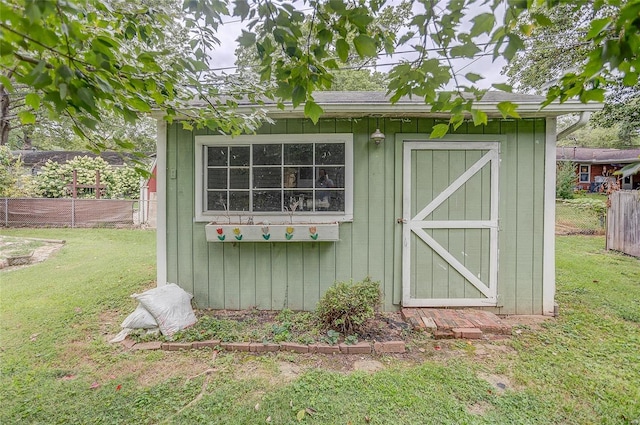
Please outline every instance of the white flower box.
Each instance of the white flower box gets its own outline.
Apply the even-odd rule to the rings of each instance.
[[[278,224],[224,224],[210,223],[205,226],[206,240],[210,242],[314,242],[339,241],[339,223]]]

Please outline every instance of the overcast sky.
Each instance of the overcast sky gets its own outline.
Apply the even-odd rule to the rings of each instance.
[[[486,78],[476,83],[480,88],[486,88],[495,83],[506,82],[506,77],[500,74],[505,64],[504,60],[500,57],[493,63],[491,55],[477,57],[473,59],[458,59],[453,62],[454,70],[463,75],[469,72],[473,72],[481,75]],[[235,63],[235,50],[237,46],[236,41],[245,25],[235,19],[227,19],[229,22],[220,27],[218,35],[221,44],[212,55],[214,59],[211,66],[216,69],[221,68],[233,67]],[[394,64],[403,59],[412,60],[417,54],[404,53],[391,56],[379,56],[377,70],[383,72],[388,72],[392,66],[383,64]],[[468,15],[472,17],[479,13],[488,11],[486,7],[473,10]],[[420,14],[421,3],[414,2],[414,11]],[[228,69],[216,72],[234,73],[236,69]],[[399,50],[408,51],[407,45]],[[397,1],[392,1],[387,4],[397,4]],[[470,84],[462,79],[461,84]]]

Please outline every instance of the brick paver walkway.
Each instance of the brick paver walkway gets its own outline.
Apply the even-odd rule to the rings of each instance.
[[[436,338],[463,338],[476,339],[481,338],[483,334],[500,335],[511,335],[511,325],[503,323],[497,315],[483,310],[469,309],[447,309],[425,308],[402,308],[402,315],[405,321],[412,325],[414,329],[422,329],[427,331],[433,333]]]

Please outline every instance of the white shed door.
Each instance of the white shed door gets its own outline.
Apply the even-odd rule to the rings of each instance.
[[[408,307],[483,306],[495,306],[497,302],[498,231],[498,192],[499,142],[445,142],[407,141],[403,147],[403,199],[402,276],[403,282],[402,305]]]

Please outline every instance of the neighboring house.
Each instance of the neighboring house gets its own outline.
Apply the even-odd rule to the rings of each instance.
[[[448,122],[448,114],[434,113],[420,98],[391,104],[383,93],[345,92],[319,92],[314,95],[326,112],[316,125],[303,117],[303,108],[279,110],[276,104],[264,104],[275,123],[262,125],[257,134],[231,137],[204,130],[187,132],[178,121],[168,125],[159,118],[158,163],[158,283],[175,282],[192,294],[197,307],[220,309],[277,309],[312,310],[327,288],[336,281],[360,280],[367,276],[381,283],[386,311],[404,306],[447,307],[480,307],[501,314],[554,314],[555,274],[554,249],[556,116],[598,110],[603,106],[569,101],[539,109],[541,97],[490,92],[475,105],[491,118],[485,127],[466,123],[441,139],[429,139],[434,124]],[[496,104],[507,99],[517,103],[521,119],[502,119]]]
[[[126,154],[122,154],[117,152],[104,152],[98,155],[91,152],[83,151],[43,151],[32,149],[34,150],[28,150],[12,151],[13,156],[20,156],[23,162],[23,166],[31,171],[32,174],[37,174],[41,167],[49,160],[58,163],[64,163],[78,156],[82,157],[87,156],[91,158],[100,157],[113,166],[121,166],[125,165],[126,159]]]
[[[614,175],[614,173],[622,168],[626,165],[640,161],[640,148],[634,149],[615,149],[595,148],[573,147],[562,146],[557,148],[556,155],[556,161],[571,161],[576,165],[577,181],[577,188],[591,192],[596,192],[600,191],[606,181],[614,181],[621,178],[621,189],[636,189],[640,188],[640,169],[634,173],[621,176]]]

